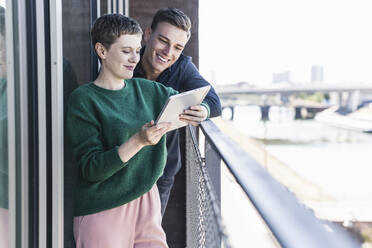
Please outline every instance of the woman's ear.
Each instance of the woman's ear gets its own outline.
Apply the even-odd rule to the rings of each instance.
[[[96,53],[101,59],[102,60],[106,58],[106,49],[103,45],[102,43],[98,42],[95,45],[95,49]]]

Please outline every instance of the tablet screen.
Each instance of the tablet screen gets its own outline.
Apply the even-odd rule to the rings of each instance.
[[[167,122],[171,122],[172,124],[170,130],[173,130],[187,125],[187,123],[179,120],[179,115],[183,113],[184,110],[196,105],[200,105],[204,99],[211,87],[212,86],[206,86],[199,88],[171,96],[163,108],[156,121],[156,123]]]

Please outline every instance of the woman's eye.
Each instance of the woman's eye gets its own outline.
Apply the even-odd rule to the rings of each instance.
[[[126,54],[131,53],[129,51],[123,50],[122,52]]]

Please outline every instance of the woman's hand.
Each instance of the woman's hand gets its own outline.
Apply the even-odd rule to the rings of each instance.
[[[127,162],[139,151],[145,146],[149,145],[153,145],[157,144],[163,135],[170,129],[171,125],[170,123],[160,123],[155,125],[153,120],[144,125],[139,132],[134,135],[126,142],[119,146],[118,151],[120,157],[123,162]]]
[[[153,120],[144,125],[141,129],[138,134],[139,139],[139,143],[144,146],[157,144],[163,135],[170,129],[171,125],[170,123],[162,123],[154,124]]]

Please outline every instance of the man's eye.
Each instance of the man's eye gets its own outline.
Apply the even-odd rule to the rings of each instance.
[[[183,48],[177,47],[175,47],[176,50],[181,51],[182,49]]]
[[[125,50],[121,51],[126,54],[129,54],[130,52]]]
[[[166,44],[168,42],[166,40],[160,39],[159,39],[162,43]]]

